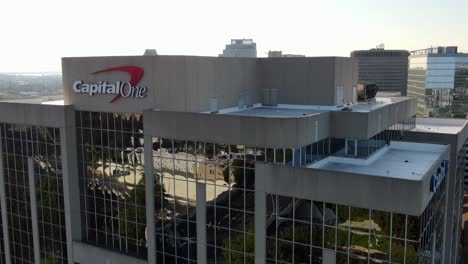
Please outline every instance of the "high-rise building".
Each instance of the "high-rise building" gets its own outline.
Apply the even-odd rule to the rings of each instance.
[[[467,143],[468,130],[464,128],[467,125],[468,121],[464,119],[421,118],[416,118],[416,124],[414,128],[404,133],[402,139],[406,141],[427,143],[446,144],[451,146],[450,153],[452,164],[450,170],[451,183],[446,190],[447,194],[445,204],[446,209],[448,213],[445,218],[446,228],[444,234],[445,244],[445,262],[441,263],[460,263],[461,253],[461,230],[462,223],[464,186],[463,181],[465,166],[465,146]]]
[[[351,58],[330,57],[308,58],[229,58],[178,56],[126,56],[108,57],[64,58],[62,62],[64,100],[42,102],[0,102],[0,263],[191,263],[459,263],[459,226],[461,205],[459,153],[467,137],[467,121],[416,119],[416,99],[408,97],[389,97],[359,102],[354,88],[358,81],[355,61]]]
[[[277,57],[306,57],[305,55],[297,54],[283,54],[282,51],[271,51],[271,49],[268,53],[268,57],[270,58]]]
[[[412,51],[410,58],[408,80],[408,95],[415,96],[418,100],[418,116],[430,117],[461,118],[466,118],[468,111],[468,54],[458,52],[457,46],[449,46],[447,47],[435,47],[419,50]],[[465,183],[468,187],[468,145],[466,149],[467,156],[465,174]]]
[[[357,58],[358,66],[358,78],[359,82],[368,83],[374,83],[378,86],[380,91],[389,92],[399,92],[403,95],[407,94],[408,57],[410,55],[408,51],[404,50],[384,50],[383,46],[375,49],[365,50],[358,50],[351,52],[351,57]]]
[[[418,98],[418,116],[439,117],[448,117],[465,118],[468,111],[468,54],[460,53],[455,45],[450,47],[437,47],[413,51],[411,52],[408,79],[408,95],[414,96]]]
[[[252,39],[232,39],[230,44],[227,44],[220,57],[238,57],[253,58],[257,57],[257,53],[256,44]]]

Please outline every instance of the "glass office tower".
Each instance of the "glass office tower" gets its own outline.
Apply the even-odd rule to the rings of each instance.
[[[68,263],[156,264],[249,263],[457,263],[459,255],[461,189],[455,171],[461,163],[455,156],[468,135],[468,123],[456,120],[437,119],[438,130],[426,132],[416,118],[416,98],[400,96],[378,97],[372,102],[357,102],[352,88],[358,83],[354,58],[327,57],[313,58],[228,58],[188,56],[126,56],[122,57],[63,58],[64,101],[0,102],[0,263]],[[416,134],[414,138],[403,142],[411,132]]]
[[[412,51],[409,61],[408,86],[408,95],[418,97],[418,116],[427,117],[466,118],[468,111],[468,54],[458,53],[456,47],[440,47],[421,50]]]

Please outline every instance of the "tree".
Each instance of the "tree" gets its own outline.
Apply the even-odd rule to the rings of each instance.
[[[246,227],[248,231],[244,234],[240,234],[233,237],[231,237],[231,258],[229,252],[230,252],[229,247],[229,238],[223,241],[223,256],[226,263],[240,264],[244,264],[244,257],[245,259],[245,263],[255,263],[254,253],[255,249],[254,225],[252,223]],[[244,252],[244,239],[245,241],[245,252],[248,254],[238,253],[236,252]]]

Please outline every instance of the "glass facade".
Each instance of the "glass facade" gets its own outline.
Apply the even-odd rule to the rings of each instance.
[[[146,240],[145,185],[144,174],[143,123],[142,114],[86,112],[76,112],[76,118],[81,202],[83,239],[88,243],[114,250],[145,259],[147,255]]]
[[[205,187],[207,252],[209,263],[254,263],[255,173],[255,162],[265,162],[291,166],[302,166],[323,158],[329,155],[329,138],[303,147],[291,148],[267,148],[220,144],[153,137],[153,155],[155,186],[156,244],[157,258],[165,263],[196,262],[196,183],[203,183]]]
[[[461,231],[463,210],[464,182],[465,171],[466,165],[465,166],[466,153],[466,148],[461,148],[457,155],[456,169],[456,173],[454,194],[455,202],[454,200],[453,216],[451,220],[453,225],[452,235],[453,241],[451,252],[456,252],[452,256],[452,263],[461,263],[461,254],[462,246],[461,242],[462,240],[461,235],[462,235]],[[466,145],[468,141],[463,144]]]
[[[301,199],[272,194],[266,194],[266,253],[267,263],[310,263],[317,264],[324,263],[323,249],[335,252],[336,263],[431,263],[433,257],[435,263],[441,263],[441,258],[443,235],[443,215],[445,195],[445,189],[442,185],[439,190],[433,197],[427,208],[420,217],[324,202]]]
[[[60,134],[59,129],[34,126],[7,124],[0,124],[0,135],[2,139],[6,197],[11,255],[12,263],[34,263],[33,240],[31,210],[37,210],[38,220],[40,257],[42,263],[67,263],[65,224],[60,144]],[[32,158],[34,166],[34,184],[36,192],[32,194],[29,186],[28,158]],[[36,195],[37,208],[31,208],[30,195]]]
[[[40,248],[42,263],[67,263],[67,254],[65,222],[62,169],[61,156],[60,133],[58,128],[53,129],[43,129],[46,139],[43,141],[47,144],[42,144],[40,140],[33,142],[34,170],[36,182],[37,213],[38,217]]]
[[[6,263],[5,260],[5,249],[4,244],[3,229],[3,221],[0,216],[0,264],[2,264]],[[0,213],[1,211],[1,205],[0,207]]]
[[[155,207],[156,254],[157,258],[157,263],[196,263],[197,257],[196,203],[197,203],[196,189],[197,179],[196,175],[197,167],[196,146],[194,142],[178,141],[167,139],[163,139],[153,138],[153,151]]]
[[[313,163],[329,156],[367,157],[393,140],[399,140],[405,131],[414,127],[414,117],[395,125],[367,140],[326,138],[309,145],[291,148],[276,148],[221,144],[179,139],[152,137],[152,148],[155,209],[156,256],[158,263],[197,263],[197,206],[197,184],[206,194],[202,202],[205,206],[207,263],[255,263],[255,162],[299,167]],[[442,246],[432,241],[441,241],[439,212],[443,207],[433,199],[424,222],[422,218],[316,201],[310,201],[269,194],[267,198],[267,259],[269,263],[322,263],[324,248],[336,252],[337,263],[387,262],[392,263],[417,263],[429,257],[439,262],[438,251]],[[147,243],[144,160],[143,120],[142,114],[90,112],[77,111],[76,116],[79,184],[83,242],[143,259],[147,258]],[[37,210],[40,257],[42,263],[67,263],[67,255],[61,155],[60,129],[24,125],[0,124],[7,204],[10,246],[13,263],[34,263],[34,255],[32,210]],[[28,158],[33,160],[35,194],[30,190]],[[4,262],[3,241],[0,234],[0,264]],[[411,236],[413,221],[417,227],[428,226]],[[31,206],[31,194],[36,197],[37,209]]]
[[[205,185],[207,253],[209,263],[254,263],[255,173],[255,162],[271,163],[289,166],[300,166],[307,165],[331,155],[348,156],[367,157],[393,140],[400,140],[402,131],[411,129],[415,124],[415,119],[411,118],[394,125],[368,140],[331,139],[327,138],[306,146],[294,148],[269,148],[222,144],[153,137],[153,160],[155,187],[156,247],[158,260],[164,263],[186,263],[197,262],[196,249],[197,235],[196,224],[197,182]],[[343,155],[352,151],[352,155]]]
[[[180,140],[153,138],[156,197],[156,245],[158,259],[164,259],[166,263],[179,263],[196,262],[196,183],[203,183],[205,187],[207,247],[208,263],[227,263],[231,261],[235,263],[253,263],[254,247],[254,204],[255,160],[256,156],[266,158],[265,149],[258,149],[258,154],[255,148],[238,145],[228,145]],[[285,161],[284,152],[271,150],[271,154],[274,159]]]
[[[410,57],[410,61],[408,75],[408,95],[418,97],[418,107],[417,112],[418,116],[429,117],[444,117],[465,118],[468,111],[468,57],[458,56],[453,57],[447,56],[430,56],[426,57]]]
[[[416,119],[413,117],[406,120],[400,121],[381,132],[371,138],[366,140],[362,140],[347,138],[348,139],[338,138],[330,138],[330,150],[328,154],[334,156],[339,156],[357,158],[367,158],[375,152],[392,141],[401,141],[404,131],[410,130],[414,128],[415,126]]]

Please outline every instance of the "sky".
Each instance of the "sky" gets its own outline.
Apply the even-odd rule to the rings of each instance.
[[[350,51],[358,49],[370,49],[384,42],[386,49],[403,49],[412,50],[441,45],[457,45],[461,51],[468,52],[468,1],[464,0],[353,0],[293,0],[285,1],[267,0],[190,0],[151,0],[125,0],[81,0],[77,1],[55,0],[4,0],[0,9],[0,72],[61,72],[61,57],[88,56],[140,55],[148,48],[155,48],[160,55],[190,55],[217,56],[232,38],[253,38],[257,45],[258,56],[264,57],[269,50],[281,50],[285,53],[302,54],[309,56],[349,56]]]

